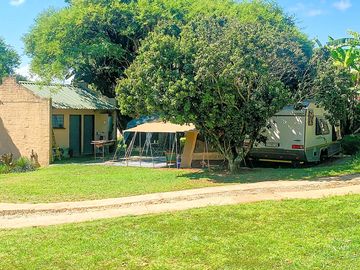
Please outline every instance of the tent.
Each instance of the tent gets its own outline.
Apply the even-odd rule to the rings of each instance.
[[[180,125],[167,122],[153,121],[155,122],[147,122],[128,129],[124,131],[125,137],[128,138],[127,134],[133,134],[132,138],[127,147],[124,158],[127,164],[132,154],[136,139],[138,138],[140,148],[139,155],[140,167],[141,165],[141,161],[145,154],[150,153],[153,165],[154,167],[154,158],[152,138],[154,133],[165,134],[168,138],[173,137],[170,151],[167,152],[166,159],[168,165],[176,165],[176,167],[181,167],[185,168],[191,166],[191,158],[195,145],[198,132],[195,126],[191,124],[185,125]],[[179,153],[178,138],[178,133],[184,133],[186,137],[186,141],[182,155]],[[145,142],[142,142],[142,138],[141,134],[146,134]]]
[[[147,133],[179,133],[183,132],[183,133],[196,130],[195,126],[191,124],[189,125],[181,125],[175,124],[168,122],[149,122],[151,123],[146,123],[136,126],[136,127],[125,130],[124,133],[130,132]]]

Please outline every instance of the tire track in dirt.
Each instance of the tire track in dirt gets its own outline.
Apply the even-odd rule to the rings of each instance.
[[[247,184],[240,184],[196,189],[143,195],[111,199],[75,202],[48,203],[46,204],[14,204],[0,203],[0,228],[18,228],[38,226],[45,226],[88,221],[107,218],[152,214],[183,210],[195,208],[256,202],[270,200],[297,199],[314,199],[329,196],[336,196],[350,194],[360,194],[360,174],[348,176],[318,179],[317,181],[276,181]]]

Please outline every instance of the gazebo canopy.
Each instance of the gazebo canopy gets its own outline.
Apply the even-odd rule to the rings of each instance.
[[[195,126],[191,124],[189,125],[181,125],[175,124],[168,122],[153,122],[149,123],[145,123],[137,126],[136,127],[125,130],[124,133],[130,132],[147,133],[174,133],[185,132],[194,131],[196,130]]]

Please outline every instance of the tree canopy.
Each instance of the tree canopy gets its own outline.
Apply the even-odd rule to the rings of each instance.
[[[317,75],[314,81],[314,88],[318,102],[330,111],[332,117],[342,121],[345,128],[346,133],[357,132],[360,130],[360,104],[358,100],[360,92],[360,34],[355,32],[350,32],[351,37],[338,39],[329,38],[329,42],[324,46],[320,48],[321,61],[318,61],[317,66],[318,70]]]
[[[13,74],[16,67],[17,68],[18,67],[20,63],[20,59],[18,55],[15,50],[8,45],[6,44],[4,40],[0,38],[0,82],[3,77],[8,76]]]
[[[195,18],[184,26],[178,26],[180,34],[173,32],[174,26],[168,24],[161,26],[145,39],[134,62],[125,72],[127,78],[120,81],[117,89],[121,112],[130,114],[158,113],[164,119],[179,123],[193,123],[228,160],[231,170],[235,170],[259,136],[268,119],[290,101],[297,91],[303,74],[311,55],[311,44],[301,36],[294,26],[290,27],[264,20],[260,21],[256,20],[242,21],[230,16]]]
[[[116,81],[122,78],[124,72],[134,60],[141,42],[148,34],[152,32],[159,23],[170,20],[180,26],[198,15],[221,15],[225,14],[233,16],[242,21],[265,21],[291,28],[296,31],[290,18],[286,17],[278,7],[270,2],[261,0],[247,1],[239,4],[234,0],[179,0],[175,1],[157,0],[68,0],[69,6],[59,10],[49,10],[43,13],[37,18],[33,27],[24,39],[27,54],[32,58],[31,67],[32,71],[43,79],[50,80],[55,78],[62,80],[74,76],[74,80],[89,83],[108,97],[114,97]],[[299,32],[298,37],[302,38]]]

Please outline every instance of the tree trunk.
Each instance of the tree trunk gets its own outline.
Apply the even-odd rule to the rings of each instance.
[[[117,128],[122,134],[123,132],[126,128],[128,122],[132,120],[133,118],[130,117],[125,115],[122,115],[119,110],[116,111],[117,121]]]
[[[228,162],[229,171],[234,174],[235,173],[239,172],[241,165],[242,159],[237,158],[235,159],[229,159]]]
[[[232,153],[225,156],[228,162],[228,168],[230,172],[234,174],[235,173],[239,172],[239,171],[241,167],[242,161],[243,163],[244,156],[237,153],[236,154]]]

